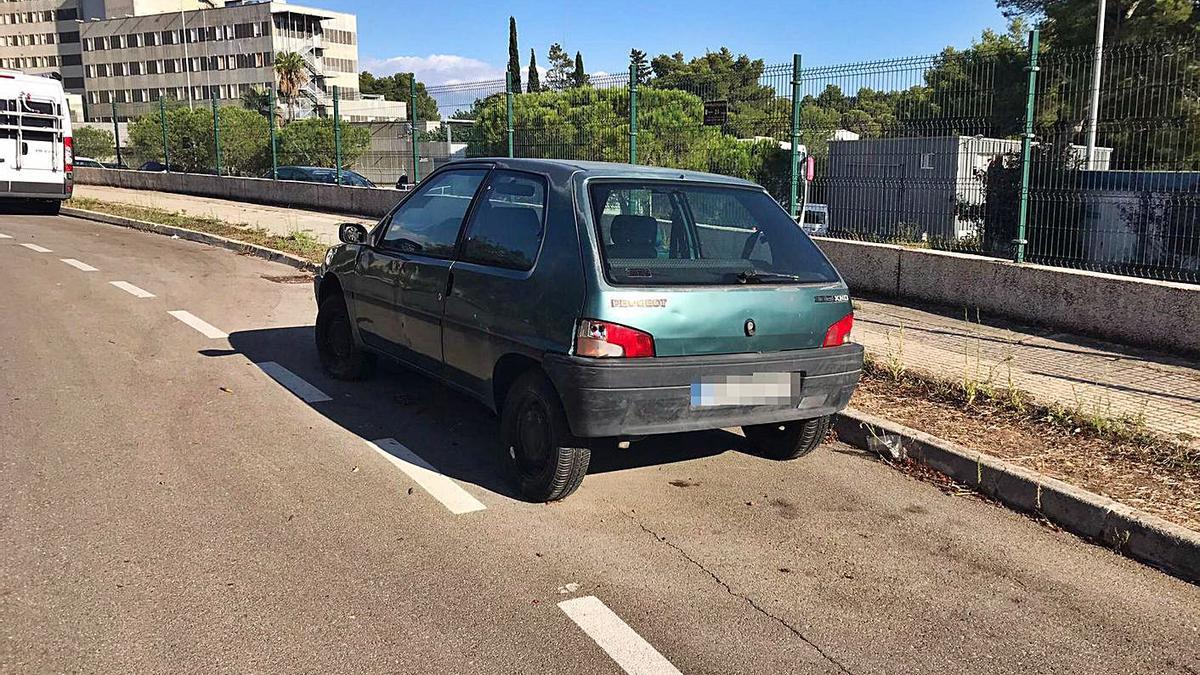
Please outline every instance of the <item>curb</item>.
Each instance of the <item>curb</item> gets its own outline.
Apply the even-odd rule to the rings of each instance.
[[[319,266],[315,263],[295,255],[269,248],[195,230],[137,220],[73,207],[63,207],[60,212],[64,215],[165,235],[227,249],[240,254],[252,256],[279,263],[310,272],[316,272]]]
[[[1016,510],[1036,514],[1077,535],[1103,544],[1124,555],[1156,567],[1188,582],[1200,584],[1200,534],[1155,516],[1061,481],[876,416],[849,408],[835,416],[834,425],[839,440],[873,453],[880,442],[890,449],[942,473]]]

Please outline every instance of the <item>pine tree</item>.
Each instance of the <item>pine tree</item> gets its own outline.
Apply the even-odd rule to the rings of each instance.
[[[578,50],[575,56],[574,70],[572,74],[572,83],[574,87],[583,87],[588,85],[590,79],[587,75],[585,70],[581,54]]]
[[[549,67],[547,73],[547,87],[554,90],[566,89],[572,86],[573,72],[571,59],[559,43],[554,43],[549,47],[548,55]]]
[[[636,77],[639,84],[647,84],[653,70],[650,68],[646,52],[636,49],[631,49],[630,56],[630,62],[635,67]]]
[[[514,17],[510,16],[509,25],[509,43],[508,47],[509,55],[507,69],[511,79],[513,91],[517,92],[521,91],[521,67],[518,46],[516,21]]]
[[[529,64],[527,74],[527,93],[536,93],[541,91],[540,78],[536,63],[536,56],[534,51],[531,47]]]

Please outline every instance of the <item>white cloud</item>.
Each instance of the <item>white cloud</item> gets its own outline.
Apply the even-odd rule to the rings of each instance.
[[[496,66],[480,60],[451,54],[432,54],[426,57],[410,56],[398,56],[385,59],[368,59],[363,64],[364,69],[378,75],[389,75],[402,72],[415,72],[418,80],[430,86],[442,84],[452,84],[475,81],[503,79],[505,71],[503,67]]]

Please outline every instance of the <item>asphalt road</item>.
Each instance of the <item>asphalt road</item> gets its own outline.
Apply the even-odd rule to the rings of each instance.
[[[1200,673],[1200,589],[978,499],[944,494],[844,445],[828,445],[799,463],[776,463],[743,453],[740,436],[726,431],[662,438],[599,458],[580,491],[561,504],[519,502],[500,469],[494,419],[481,407],[403,370],[387,369],[367,383],[345,384],[321,376],[313,349],[311,286],[268,279],[293,275],[294,270],[201,245],[68,218],[0,215],[0,305],[0,672],[248,672],[620,673],[739,673]],[[383,444],[407,463],[367,444],[384,438]],[[309,403],[267,373],[302,391]]]

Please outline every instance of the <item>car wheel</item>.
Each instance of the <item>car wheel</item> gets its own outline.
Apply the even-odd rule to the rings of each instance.
[[[60,200],[49,200],[41,205],[40,212],[47,215],[59,215],[61,209],[62,203]]]
[[[789,460],[801,457],[810,453],[822,442],[831,425],[831,416],[769,424],[743,426],[743,431],[747,439],[757,452],[763,456],[778,460]]]
[[[331,294],[320,303],[315,328],[316,344],[321,365],[325,372],[336,379],[347,380],[359,380],[369,376],[373,369],[374,363],[373,355],[367,353],[356,343],[344,299],[340,294]]]
[[[560,500],[574,492],[582,483],[590,461],[590,450],[571,435],[563,407],[553,386],[541,372],[534,370],[518,378],[505,397],[501,418],[501,435],[504,449],[521,492],[528,500],[546,502]]]

